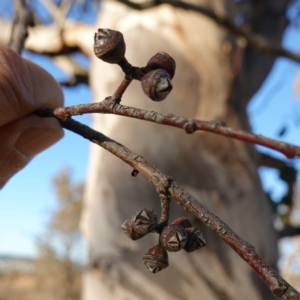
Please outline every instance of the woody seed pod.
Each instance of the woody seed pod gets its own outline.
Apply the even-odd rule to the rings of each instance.
[[[188,219],[184,217],[179,217],[181,218],[178,218],[172,222],[172,224],[176,224],[180,225],[185,228],[189,228],[193,226],[192,225],[189,219]]]
[[[132,220],[133,220],[133,224],[132,225],[134,230],[139,234],[144,235],[151,232],[155,227],[158,223],[157,217],[155,212],[153,209],[149,208],[144,208],[135,215]]]
[[[158,70],[151,71],[144,75],[141,79],[142,88],[144,92],[151,100],[156,101],[161,101],[165,99],[171,91],[173,87],[172,88],[172,84],[170,76],[165,70],[161,69],[156,69]]]
[[[163,247],[167,250],[171,252],[176,252],[184,248],[188,238],[188,234],[185,228],[184,228],[180,225],[176,224],[172,224],[172,225],[165,227],[162,232],[160,236],[160,242]]]
[[[187,228],[186,230],[188,234],[188,239],[186,245],[184,246],[184,250],[188,252],[191,252],[199,249],[205,246],[206,244],[206,242],[200,230],[196,228]]]
[[[124,222],[121,227],[124,232],[130,239],[135,240],[142,238],[145,235],[137,233],[133,228],[133,217],[131,217]]]
[[[123,36],[121,32],[108,29],[98,29],[98,32],[94,36],[94,52],[97,57],[105,62],[115,64],[120,62],[124,58],[126,47]]]
[[[157,53],[152,57],[151,57],[146,66],[152,70],[161,69],[165,69],[163,70],[167,71],[170,76],[171,80],[174,76],[176,67],[176,63],[174,59],[168,54],[164,52],[161,51]]]
[[[143,260],[146,266],[151,273],[156,273],[168,267],[168,254],[166,250],[160,245],[159,244],[153,247],[152,247],[147,251],[143,257]]]
[[[153,231],[158,222],[156,214],[154,210],[150,208],[144,208],[133,216],[124,222],[121,227],[126,235],[133,240],[136,240]]]

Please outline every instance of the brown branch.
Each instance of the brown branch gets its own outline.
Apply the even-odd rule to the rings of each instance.
[[[288,158],[293,158],[296,156],[300,156],[300,147],[279,141],[267,138],[261,135],[246,132],[224,126],[223,122],[215,121],[204,121],[196,120],[170,114],[163,114],[152,111],[144,110],[122,105],[112,101],[110,96],[103,101],[98,103],[84,104],[74,106],[51,109],[43,109],[38,111],[38,114],[42,116],[55,116],[63,120],[64,120],[73,115],[79,115],[89,113],[105,113],[114,114],[147,121],[179,128],[183,129],[188,133],[192,133],[197,130],[210,132],[229,137],[254,144],[260,145],[280,152]]]
[[[300,235],[300,228],[299,226],[297,227],[292,226],[288,225],[290,226],[285,226],[282,230],[278,231],[278,236],[279,238],[288,237],[299,235]]]
[[[132,80],[129,76],[125,75],[125,77],[117,89],[114,93],[112,97],[112,99],[113,101],[118,103],[120,102],[123,95],[126,90],[132,81]]]
[[[286,162],[273,157],[269,155],[260,153],[259,165],[271,168],[275,168],[280,172],[279,175],[280,179],[284,181],[287,185],[286,193],[282,197],[280,201],[271,205],[277,207],[282,204],[288,205],[292,210],[294,195],[295,197],[295,185],[297,178],[297,169],[293,166]],[[291,226],[284,226],[288,227],[279,232],[279,237],[286,235],[292,234],[294,228],[287,228]]]
[[[170,204],[171,199],[170,198],[168,194],[162,193],[164,194],[159,194],[161,205],[161,209],[160,224],[168,225],[169,220]]]
[[[27,30],[28,26],[33,26],[33,16],[31,11],[26,7],[25,0],[16,0],[14,1],[15,7],[15,16],[13,24],[12,29],[9,45],[14,51],[20,54],[24,46],[25,41],[28,35],[28,31]]]
[[[165,0],[151,1],[143,3],[135,3],[128,0],[114,0],[124,4],[129,7],[133,9],[139,10],[143,10],[151,8],[160,5],[164,4],[168,4],[175,7],[200,13],[200,14],[204,15],[212,20],[235,36],[244,38],[247,42],[248,45],[266,54],[277,57],[280,56],[288,58],[293,60],[300,63],[300,55],[289,51],[283,48],[279,45],[272,43],[262,36],[257,34],[247,32],[245,29],[238,27],[228,18],[221,16],[217,14],[213,11],[203,6],[201,6],[190,3],[179,1],[169,0]]]
[[[254,247],[240,237],[225,223],[204,207],[168,176],[162,173],[155,167],[147,163],[144,158],[136,154],[132,153],[129,149],[104,135],[74,120],[71,119],[66,121],[59,120],[64,128],[78,134],[105,149],[119,158],[129,165],[135,170],[144,175],[155,188],[158,193],[170,196],[184,209],[188,211],[196,217],[207,227],[230,246],[236,253],[252,267],[268,286],[275,296],[288,300],[300,300],[300,294],[281,277],[268,265],[262,260],[256,252]]]
[[[263,166],[265,167],[272,168],[276,169],[280,171],[287,169],[295,169],[285,161],[279,159],[264,153],[259,153],[259,166]]]
[[[61,4],[59,8],[52,0],[40,0],[41,2],[47,10],[48,12],[59,27],[62,31],[63,30],[64,24],[67,18],[67,16],[73,5],[75,1],[74,0],[64,1]]]

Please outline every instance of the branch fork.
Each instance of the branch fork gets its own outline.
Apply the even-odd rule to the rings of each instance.
[[[268,147],[277,150],[291,158],[300,155],[300,147],[273,140],[257,135],[237,130],[227,127],[221,121],[212,121],[208,122],[181,117],[169,114],[162,114],[126,106],[120,104],[122,96],[136,74],[146,71],[147,67],[139,69],[124,63],[124,58],[118,57],[118,62],[122,61],[125,77],[117,89],[113,96],[105,98],[103,102],[53,109],[43,109],[36,112],[41,117],[56,117],[64,128],[68,129],[97,144],[122,160],[133,168],[131,175],[135,177],[139,173],[145,177],[156,190],[159,196],[161,204],[161,215],[159,223],[154,211],[149,208],[144,208],[123,223],[122,228],[127,236],[134,240],[138,239],[151,232],[157,232],[159,236],[158,244],[150,248],[143,257],[146,266],[150,272],[156,273],[168,267],[168,251],[179,251],[183,249],[188,252],[202,248],[206,243],[201,233],[197,228],[193,228],[187,219],[179,218],[169,225],[169,212],[171,199],[193,215],[231,247],[242,259],[246,261],[263,280],[274,294],[285,299],[293,300],[300,299],[300,294],[259,257],[252,245],[242,239],[227,225],[190,195],[169,176],[162,173],[155,167],[147,163],[143,157],[133,153],[129,149],[104,135],[72,119],[71,116],[87,113],[110,113],[139,119],[184,129],[188,133],[192,133],[197,130],[207,131]],[[106,58],[113,59],[106,51]],[[145,77],[150,71],[140,78],[142,82]],[[151,99],[155,101],[161,101],[161,99],[152,99],[150,94]],[[119,55],[120,51],[112,47]],[[167,73],[170,79],[172,74]]]

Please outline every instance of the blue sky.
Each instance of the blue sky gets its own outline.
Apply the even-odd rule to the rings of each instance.
[[[296,63],[291,60],[284,58],[278,58],[275,63],[269,75],[260,89],[253,97],[248,107],[248,111],[253,132],[263,134],[265,136],[283,140],[290,143],[300,145],[300,137],[299,133],[300,123],[300,97],[295,97],[294,88],[294,83],[297,73],[300,72],[300,64]],[[270,191],[274,199],[279,199],[287,187],[282,181],[278,180],[278,171],[267,168],[260,168],[260,174],[263,179],[263,185],[266,191]],[[285,32],[283,40],[283,46],[292,51],[300,53],[300,28],[295,26],[289,26]],[[286,159],[282,154],[262,147],[258,147],[262,152],[267,153],[284,160]],[[289,161],[294,163],[299,171],[300,169],[300,162],[299,157]],[[287,126],[286,134],[282,137],[277,136],[283,126]]]
[[[73,171],[73,180],[78,181],[85,179],[89,148],[89,142],[70,132],[66,132],[64,139],[36,157],[28,166],[12,178],[0,193],[0,254],[6,254],[28,256],[36,255],[35,237],[42,233],[52,211],[55,207],[55,197],[51,179],[61,170],[65,167],[70,167]],[[271,73],[260,90],[253,98],[248,108],[253,131],[274,138],[278,138],[277,134],[283,125],[288,124],[289,126],[286,134],[282,139],[289,142],[300,145],[299,125],[295,125],[300,116],[300,99],[295,98],[293,92],[293,83],[300,65],[286,59],[278,58]],[[271,193],[277,200],[285,190],[285,185],[278,180],[278,172],[261,168],[260,173],[262,177],[264,188]],[[69,88],[64,89],[66,105],[91,102],[91,94],[87,86],[81,85],[73,89]],[[26,57],[42,66],[58,80],[64,80],[67,76],[53,65],[50,58],[24,53]],[[299,52],[300,48],[300,29],[296,27],[289,27],[284,36],[283,45],[288,49]],[[5,0],[0,0],[0,17],[4,15],[11,16],[11,1]],[[41,6],[37,6],[38,11],[42,13],[44,20],[47,21],[49,17]],[[82,122],[89,124],[89,115],[79,117]],[[284,158],[283,156],[260,147],[263,151]],[[85,20],[93,21],[95,12],[93,16],[84,16]],[[79,19],[79,12],[74,9],[72,15]],[[299,159],[294,160],[299,169]]]

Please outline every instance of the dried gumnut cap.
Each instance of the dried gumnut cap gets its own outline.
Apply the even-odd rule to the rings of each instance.
[[[192,225],[189,219],[188,219],[184,217],[181,217],[177,219],[172,222],[172,224],[176,224],[180,225],[185,228],[189,228],[193,226]]]
[[[135,231],[136,232],[140,234],[144,235],[151,232],[155,227],[158,223],[157,217],[155,212],[153,209],[149,208],[145,208],[140,211],[132,218],[133,222],[132,226]]]
[[[146,66],[152,70],[161,69],[165,69],[163,70],[167,71],[170,76],[171,80],[173,78],[175,73],[176,67],[176,63],[174,59],[168,54],[164,52],[161,51],[157,53],[152,57],[151,57]]]
[[[151,71],[146,74],[141,78],[142,88],[144,92],[148,97],[154,101],[161,101],[165,99],[171,91],[173,87],[172,88],[172,84],[170,76],[165,70],[161,69],[156,69],[158,70]]]
[[[114,64],[120,62],[124,58],[126,47],[123,36],[121,32],[108,29],[98,29],[98,32],[94,36],[94,52],[97,57],[102,60],[106,62]]]
[[[121,227],[124,232],[130,239],[135,240],[142,238],[144,235],[136,232],[133,227],[133,217],[130,217],[132,218],[126,220],[122,225]]]
[[[191,252],[199,249],[205,246],[206,244],[206,242],[200,230],[196,228],[187,228],[186,230],[188,233],[188,240],[185,246],[184,245],[184,250],[188,251],[186,252]]]
[[[175,252],[181,250],[186,244],[188,238],[188,234],[185,228],[184,228],[180,225],[176,224],[172,224],[172,225],[165,227],[162,232],[160,236],[160,242],[163,247],[167,250],[171,252]]]
[[[159,244],[153,247],[152,247],[147,251],[143,257],[143,260],[146,266],[151,273],[156,273],[168,267],[168,254],[166,250],[160,245]]]

